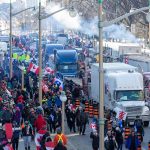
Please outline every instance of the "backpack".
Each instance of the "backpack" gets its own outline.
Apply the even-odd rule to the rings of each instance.
[[[104,142],[105,149],[108,150],[114,150],[116,146],[114,141],[113,138],[110,138]]]
[[[13,133],[13,139],[19,139],[20,131],[21,130],[15,130]]]
[[[115,146],[115,145],[114,141],[111,137],[108,142],[109,142],[109,150],[114,150]]]
[[[137,120],[136,122],[136,126],[137,128],[141,128],[142,127],[142,123],[141,120]]]
[[[12,115],[10,111],[8,110],[4,111],[4,113],[2,115],[2,119],[7,122],[11,121],[12,117]]]

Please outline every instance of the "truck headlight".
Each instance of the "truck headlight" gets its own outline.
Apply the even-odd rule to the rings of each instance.
[[[144,108],[143,106],[143,110],[142,114],[145,115],[149,115],[150,113],[150,112],[149,108],[145,106]]]

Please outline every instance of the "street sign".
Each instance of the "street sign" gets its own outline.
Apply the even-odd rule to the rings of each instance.
[[[103,0],[98,0],[99,3],[102,4]]]

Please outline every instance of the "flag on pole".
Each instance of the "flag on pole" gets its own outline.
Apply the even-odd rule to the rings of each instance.
[[[46,67],[44,73],[45,74],[54,74],[54,70],[49,67]]]
[[[32,63],[30,63],[28,69],[28,71],[30,71],[36,74],[39,74],[39,66],[36,65]]]
[[[47,90],[49,90],[47,85],[42,81],[42,89],[45,93],[49,91]]]
[[[125,120],[127,116],[127,113],[124,111],[120,111],[118,112],[116,117],[120,120]]]
[[[59,78],[55,78],[54,80],[54,84],[57,84],[58,85],[60,90],[63,90],[63,80],[62,82]]]

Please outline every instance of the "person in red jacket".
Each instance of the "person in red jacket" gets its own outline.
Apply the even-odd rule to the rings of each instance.
[[[41,114],[40,113],[34,123],[34,125],[38,132],[43,126],[45,126],[46,125],[46,121],[45,120]]]

